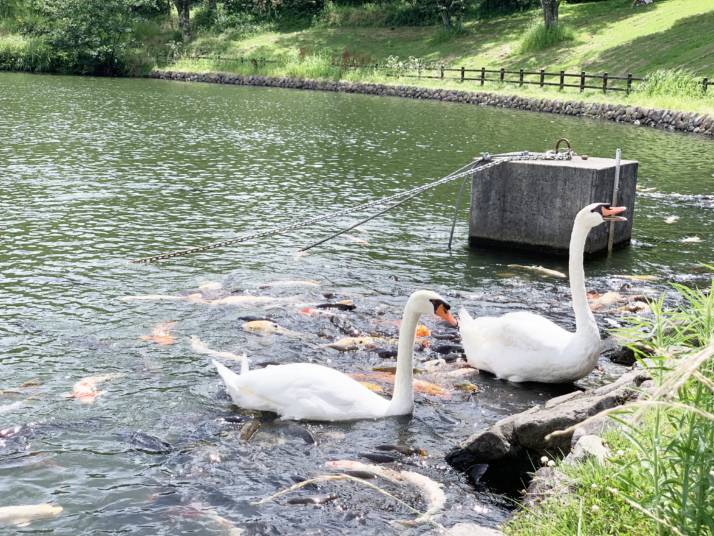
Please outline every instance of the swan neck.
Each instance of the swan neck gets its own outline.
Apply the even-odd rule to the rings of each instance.
[[[584,262],[584,249],[590,228],[584,225],[576,220],[572,231],[569,252],[569,278],[572,298],[572,302],[576,320],[576,334],[584,334],[595,333],[599,335],[598,329],[593,315],[588,305],[585,283]]]
[[[390,415],[401,415],[411,413],[414,404],[413,387],[413,348],[415,340],[417,324],[420,314],[413,311],[408,302],[402,318],[399,337],[395,383],[394,390],[388,413]]]

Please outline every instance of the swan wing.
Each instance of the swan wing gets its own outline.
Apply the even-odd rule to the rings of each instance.
[[[516,312],[497,317],[481,317],[474,319],[467,315],[460,314],[461,335],[464,339],[477,344],[488,344],[516,350],[537,351],[549,349],[555,351],[561,348],[569,341],[573,334],[544,317],[528,312]]]
[[[284,419],[297,419],[334,421],[381,417],[385,415],[389,404],[388,401],[370,391],[353,379],[331,368],[313,364],[297,363],[285,365],[270,366],[231,377],[230,385],[226,381],[227,389],[236,404],[244,408],[276,412]]]
[[[518,312],[504,315],[500,317],[482,317],[474,319],[464,316],[465,322],[460,320],[462,341],[469,365],[494,373],[501,378],[513,381],[555,381],[560,375],[562,352],[574,335],[545,318],[526,312]]]

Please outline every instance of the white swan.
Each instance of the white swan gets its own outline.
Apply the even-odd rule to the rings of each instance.
[[[587,302],[583,261],[584,248],[589,231],[594,227],[606,221],[627,221],[618,215],[625,211],[626,207],[612,207],[603,203],[594,203],[580,210],[575,218],[569,248],[569,276],[576,327],[575,333],[569,332],[547,319],[529,312],[508,313],[500,317],[482,317],[474,319],[463,308],[459,313],[460,331],[465,352],[469,365],[479,369],[491,372],[499,378],[515,382],[531,381],[549,383],[562,383],[574,381],[588,375],[596,365],[600,350],[600,336],[598,328]]]
[[[279,414],[282,419],[331,421],[341,421],[385,417],[412,413],[414,403],[412,383],[413,379],[413,349],[418,318],[423,314],[435,314],[453,325],[458,324],[449,311],[450,307],[438,294],[428,291],[417,291],[410,296],[404,309],[399,338],[396,375],[393,395],[391,401],[384,399],[345,374],[331,368],[314,364],[300,363],[272,366],[249,371],[244,359],[240,376],[213,359],[213,362],[225,384],[227,391],[236,405],[248,409],[272,411]]]

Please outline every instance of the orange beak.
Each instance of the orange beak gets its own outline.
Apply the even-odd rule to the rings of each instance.
[[[626,217],[618,216],[627,210],[626,207],[603,207],[601,211],[602,216],[605,221],[613,221],[617,222],[627,221]]]
[[[444,320],[452,326],[456,327],[458,326],[458,322],[453,316],[443,305],[439,305],[436,310],[435,313],[437,316]]]

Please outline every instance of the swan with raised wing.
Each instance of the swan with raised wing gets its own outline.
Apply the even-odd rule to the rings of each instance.
[[[234,403],[242,408],[275,412],[283,419],[329,421],[342,421],[379,418],[412,413],[414,403],[413,388],[413,347],[419,317],[424,314],[435,314],[453,325],[458,324],[450,312],[450,307],[437,293],[422,290],[414,292],[409,298],[405,307],[400,328],[395,384],[392,399],[388,400],[376,394],[348,376],[332,368],[310,363],[296,363],[272,366],[249,371],[245,355],[240,375],[235,373],[217,361],[213,361]]]
[[[620,214],[625,211],[626,207],[613,207],[604,203],[594,203],[580,210],[575,217],[569,248],[569,273],[573,307],[575,313],[576,329],[574,333],[566,330],[544,317],[528,312],[516,312],[497,317],[486,317],[472,318],[464,308],[459,313],[459,323],[463,346],[469,365],[493,373],[499,378],[515,382],[531,381],[549,383],[563,383],[575,381],[589,374],[596,366],[601,347],[599,330],[587,302],[583,258],[586,240],[591,229],[607,221],[627,221]]]

